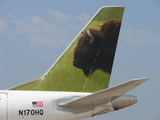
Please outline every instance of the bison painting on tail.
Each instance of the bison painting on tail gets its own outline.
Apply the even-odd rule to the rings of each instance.
[[[103,7],[99,9],[96,13],[89,21],[73,40],[71,43],[54,63],[48,70],[45,74],[37,78],[32,79],[15,87],[11,88],[13,90],[26,90],[49,91],[53,91],[84,92],[88,92],[90,93],[99,91],[108,88],[109,85],[112,68],[113,61],[117,43],[118,39],[118,36],[120,28],[120,23],[121,25],[124,9],[124,7],[118,6],[111,6],[109,7]]]
[[[109,74],[111,74],[112,67],[115,53],[117,43],[118,39],[119,31],[120,31],[121,21],[119,20],[110,20],[108,21],[107,21],[102,25],[100,30],[94,29],[89,29],[83,32],[82,31],[82,35],[79,39],[77,45],[74,50],[74,56],[73,65],[77,68],[82,69],[84,73],[86,76],[90,76],[95,70],[99,69]]]

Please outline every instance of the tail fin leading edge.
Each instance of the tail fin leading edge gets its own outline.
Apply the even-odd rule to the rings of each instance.
[[[77,36],[69,46],[59,58],[43,76],[36,80],[11,88],[13,90],[30,90],[51,91],[61,91],[84,92],[93,92],[98,91],[104,89],[108,87],[114,59],[120,28],[124,9],[124,7],[104,7],[99,10]]]

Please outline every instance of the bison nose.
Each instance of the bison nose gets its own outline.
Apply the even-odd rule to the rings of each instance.
[[[79,65],[78,64],[78,63],[75,59],[73,62],[74,67],[75,66]]]
[[[76,60],[73,61],[73,66],[77,67],[78,68],[82,68],[82,65],[80,64],[81,63]]]
[[[73,63],[74,67],[76,64],[76,62],[74,60]]]

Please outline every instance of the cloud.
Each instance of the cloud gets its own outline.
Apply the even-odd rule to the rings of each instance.
[[[7,23],[8,22],[9,25],[7,30],[8,34],[8,39],[12,40],[21,41],[21,42],[23,41],[19,39],[22,39],[28,41],[31,46],[34,47],[60,47],[60,46],[69,44],[74,37],[80,30],[83,26],[82,25],[88,21],[89,17],[90,16],[84,13],[80,15],[76,16],[67,15],[67,14],[56,11],[47,10],[45,15],[38,16],[34,15],[30,16],[22,16],[21,18],[17,18],[17,17],[13,15],[9,15],[10,19],[6,22],[1,20],[2,21],[0,25],[0,32],[4,31],[7,27]],[[22,37],[17,37],[20,36]]]
[[[6,21],[4,20],[0,20],[0,34],[4,33],[6,31],[8,27],[8,25]]]
[[[51,18],[56,22],[60,23],[64,23],[71,22],[74,18],[74,16],[68,15],[64,13],[58,11],[48,10],[45,12],[49,13]]]
[[[77,16],[77,19],[81,21],[81,22],[85,22],[89,20],[90,16],[88,14],[84,13],[82,13],[82,14]]]
[[[45,21],[41,18],[37,16],[32,16],[30,17],[25,20],[18,20],[16,19],[11,21],[15,24],[15,27],[16,25],[14,32],[14,34],[18,35],[22,35],[26,37],[29,41],[32,46],[34,47],[38,46],[49,47],[51,47],[55,45],[53,44],[58,42],[54,39],[55,30],[57,29],[56,25],[52,23],[51,25],[50,23]],[[57,43],[56,45],[58,45]]]
[[[82,28],[85,24],[90,18],[89,14],[84,13],[74,16],[63,13],[58,11],[51,10],[47,10],[38,16],[37,15],[27,16],[22,16],[18,18],[14,15],[8,15],[8,19],[6,19],[0,20],[0,34],[2,34],[6,36],[9,40],[16,41],[20,41],[24,43],[22,44],[26,44],[22,41],[28,42],[32,47],[60,47],[64,45],[68,45]],[[129,24],[129,26],[125,24],[121,24],[123,25],[121,32],[121,39],[126,43],[132,46],[139,46],[153,42],[154,43],[160,43],[160,31],[156,30],[153,29],[155,24],[149,21],[146,23],[134,22],[133,24]]]
[[[124,42],[131,45],[132,46],[140,46],[145,44],[154,43],[158,43],[159,45],[160,41],[160,31],[155,30],[153,29],[149,29],[153,27],[152,26],[153,22],[152,25],[149,21],[149,25],[148,23],[146,28],[143,24],[144,23],[140,23],[136,24],[136,23],[129,26],[133,26],[131,27],[124,27],[121,32],[121,36],[122,34],[121,38]]]

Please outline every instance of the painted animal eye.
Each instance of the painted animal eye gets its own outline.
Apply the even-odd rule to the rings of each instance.
[[[81,48],[83,52],[85,52],[85,48]]]
[[[82,46],[81,49],[84,53],[86,51],[86,47],[84,46]]]
[[[87,38],[84,40],[89,41],[89,39]]]

